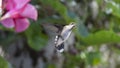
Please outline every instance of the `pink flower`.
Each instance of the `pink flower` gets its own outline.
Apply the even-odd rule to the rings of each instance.
[[[32,20],[37,20],[37,11],[33,5],[29,4],[30,0],[4,0],[4,3],[2,3],[6,5],[5,6],[6,13],[2,16],[1,21],[2,19],[1,24],[7,28],[14,28],[16,32],[21,32],[26,30],[29,26],[29,24],[30,24],[28,19],[26,18],[34,19]]]

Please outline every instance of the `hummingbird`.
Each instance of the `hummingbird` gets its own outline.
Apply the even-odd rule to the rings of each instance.
[[[73,27],[75,27],[75,24],[73,23],[68,24],[70,25],[65,25],[62,30],[63,31],[59,31],[61,32],[57,35],[56,34],[55,41],[55,47],[58,52],[62,53],[64,50],[64,44],[66,41],[66,39],[67,41],[70,36],[72,32]]]

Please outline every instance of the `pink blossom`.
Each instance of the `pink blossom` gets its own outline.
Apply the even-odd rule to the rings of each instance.
[[[26,18],[34,19],[32,20],[37,20],[37,11],[33,5],[29,4],[30,0],[4,0],[4,3],[2,4],[5,4],[5,8],[6,12],[5,13],[2,17],[1,20],[1,24],[7,28],[14,28],[16,32],[21,32],[26,30],[29,26],[29,24],[30,24],[28,19]]]

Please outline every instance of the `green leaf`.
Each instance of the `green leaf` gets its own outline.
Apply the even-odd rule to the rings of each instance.
[[[56,68],[54,64],[49,64],[48,63],[47,68]]]
[[[94,65],[98,65],[101,61],[101,57],[102,59],[100,52],[90,52],[85,55],[87,56],[86,59],[87,63],[94,66]]]
[[[90,45],[94,45],[108,43],[119,43],[120,41],[120,36],[119,36],[115,33],[112,31],[108,31],[102,30],[93,34],[88,35],[90,36],[84,37],[83,36],[82,40],[85,44]]]
[[[38,51],[45,46],[48,40],[48,37],[44,34],[42,32],[41,26],[37,23],[31,23],[30,28],[29,26],[28,30],[25,31],[25,32],[29,46],[35,50]]]
[[[5,59],[0,56],[0,68],[9,68],[9,64],[8,63]]]
[[[96,0],[96,1],[98,4],[99,5],[103,4],[104,1],[102,0]]]
[[[120,0],[115,0],[113,1],[120,4]]]
[[[61,4],[59,0],[40,0],[44,5],[48,5],[55,9],[66,21],[67,23],[71,23],[69,22],[74,21],[73,19],[68,16],[68,12],[66,7],[62,4]]]
[[[80,36],[85,37],[89,35],[89,33],[87,29],[83,23],[83,21],[79,19],[76,19],[77,24],[76,22],[77,32]]]
[[[109,9],[112,9],[112,13],[115,17],[116,16],[120,18],[120,5],[119,7],[120,4],[118,4],[114,2],[108,2],[106,7],[108,12]]]

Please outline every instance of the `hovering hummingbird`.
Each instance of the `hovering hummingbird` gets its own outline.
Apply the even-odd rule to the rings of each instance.
[[[66,42],[66,41],[70,36],[72,32],[72,30],[75,25],[74,23],[68,24],[70,25],[65,25],[63,28],[62,25],[55,24],[47,23],[43,23],[41,24],[43,27],[47,32],[50,36],[50,37],[55,36],[54,42],[55,48],[58,52],[63,52],[64,50],[64,42]]]
[[[66,40],[70,37],[72,30],[75,25],[76,24],[72,23],[68,25],[66,25],[64,26],[61,32],[57,35],[56,34],[55,41],[55,47],[58,52],[63,52],[64,50],[64,42],[66,42]]]

